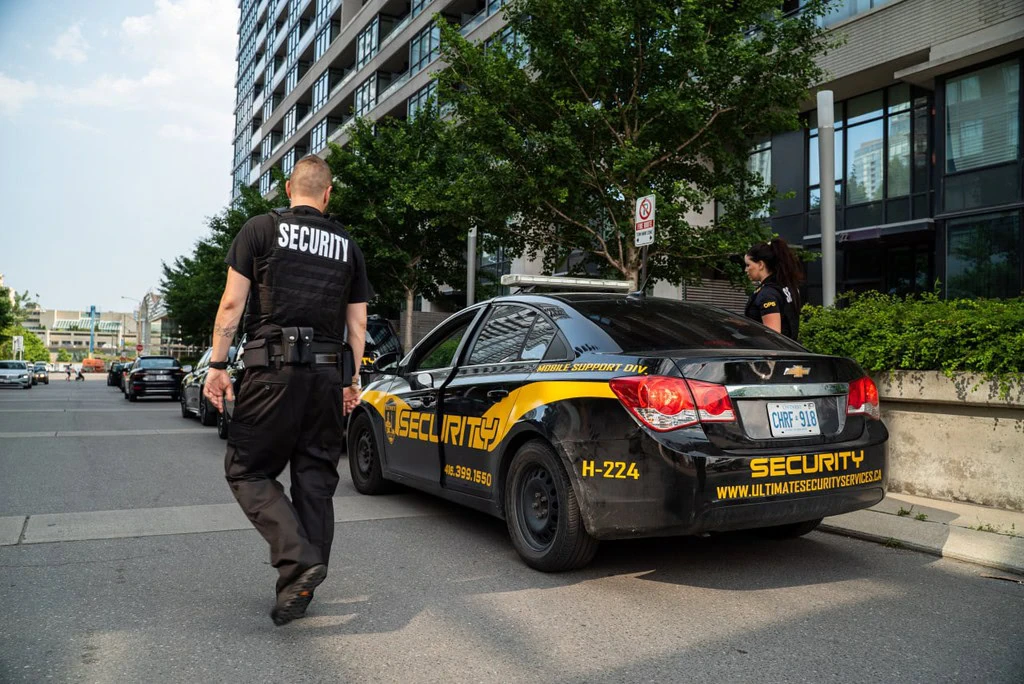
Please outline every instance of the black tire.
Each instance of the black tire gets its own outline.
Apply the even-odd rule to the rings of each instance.
[[[199,422],[204,426],[212,426],[216,424],[217,418],[217,414],[216,410],[209,406],[208,402],[202,394],[202,390],[200,390],[200,395],[198,413]]]
[[[179,398],[181,413],[182,417],[187,419],[191,417],[191,413],[188,409],[186,403],[186,399],[182,393]]]
[[[28,390],[32,389],[32,384],[30,383],[27,385],[26,385],[24,389],[28,389]]]
[[[228,438],[228,433],[230,424],[230,420],[226,413],[220,411],[217,415],[217,434],[220,439],[225,440]]]
[[[803,536],[815,530],[821,523],[823,519],[819,518],[817,519],[783,525],[761,528],[754,530],[759,535],[766,538],[779,540],[786,539],[791,539]]]
[[[128,400],[131,402],[137,402],[138,398],[129,388],[129,391],[127,395]]]
[[[365,413],[361,413],[352,420],[348,430],[348,457],[351,477],[356,490],[362,494],[369,495],[375,495],[385,493],[391,489],[388,482],[383,477],[381,461],[371,421]]]
[[[525,443],[514,456],[505,481],[504,500],[506,522],[514,547],[526,564],[538,570],[549,572],[567,571],[585,566],[593,559],[599,544],[585,529],[577,499],[566,472],[558,456],[548,444],[538,440]]]

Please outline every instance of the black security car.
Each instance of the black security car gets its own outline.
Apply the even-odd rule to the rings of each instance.
[[[126,381],[131,370],[136,360],[123,362],[117,377],[117,385],[124,395],[127,396],[127,390],[128,384]]]
[[[122,369],[125,363],[117,361],[113,361],[107,371],[107,377],[106,382],[107,386],[120,386],[120,378]]]
[[[206,376],[209,370],[209,363],[212,352],[212,347],[207,349],[194,368],[186,365],[183,369],[185,374],[182,380],[179,397],[182,416],[186,418],[196,416],[203,426],[212,426],[218,423],[218,411],[207,400],[203,393]],[[231,347],[228,356],[229,365],[233,360],[235,353],[235,347]]]
[[[175,358],[168,356],[157,356],[142,356],[136,359],[124,380],[125,396],[128,401],[135,402],[139,397],[156,396],[168,396],[174,401],[178,401],[181,382],[184,374],[179,362]]]
[[[504,296],[457,312],[429,334],[389,373],[365,388],[360,406],[351,414],[348,432],[350,472],[358,492],[381,493],[391,479],[505,519],[515,548],[528,565],[546,571],[567,570],[588,564],[600,539],[697,534],[756,528],[773,537],[798,536],[814,530],[824,517],[866,508],[885,497],[888,432],[880,420],[877,387],[851,359],[813,354],[791,340],[741,316],[710,307],[671,300],[606,294]]]

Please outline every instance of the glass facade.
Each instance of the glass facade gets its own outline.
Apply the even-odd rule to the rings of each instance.
[[[378,74],[374,74],[361,84],[355,92],[354,103],[354,116],[365,116],[373,107],[376,103]]]
[[[370,61],[377,52],[379,44],[379,28],[380,20],[379,16],[374,16],[367,26],[357,35],[356,42],[356,69],[361,68]]]
[[[949,220],[947,224],[946,292],[949,298],[968,297],[1005,298],[1020,296],[1022,288],[1021,275],[1021,216],[1019,211],[986,214]]]
[[[416,114],[424,108],[436,98],[436,82],[432,81],[417,91],[409,98],[407,108],[407,115],[409,119],[415,118]]]
[[[417,73],[433,61],[439,55],[440,39],[440,29],[432,23],[430,25],[415,35],[410,42],[409,71],[410,75]]]
[[[763,186],[771,185],[772,181],[771,176],[771,141],[767,140],[756,145],[748,160],[748,168],[751,172],[759,175],[762,179]],[[770,215],[769,208],[765,207],[755,215],[758,218],[764,218]]]

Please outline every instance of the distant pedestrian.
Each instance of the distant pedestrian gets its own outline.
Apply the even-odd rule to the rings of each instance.
[[[84,381],[85,379],[84,375],[83,374],[83,370],[80,366],[77,370],[77,374],[75,380],[78,381]]]
[[[799,288],[803,275],[799,260],[784,239],[776,237],[766,242],[759,243],[750,248],[744,256],[746,274],[753,281],[759,283],[759,287],[749,299],[745,311],[746,316],[794,340],[798,339],[800,311],[802,307]]]
[[[245,307],[245,371],[231,417],[225,465],[226,478],[238,503],[270,546],[271,564],[278,570],[277,599],[270,616],[278,626],[303,616],[316,588],[326,576],[334,533],[333,497],[339,480],[337,465],[343,452],[344,418],[360,401],[358,363],[363,354],[370,290],[362,253],[342,225],[325,214],[332,186],[331,170],[322,159],[311,154],[297,163],[285,187],[291,207],[253,218],[241,228],[227,255],[228,275],[214,327],[214,341],[203,393],[219,412],[235,397],[226,369],[229,347]],[[290,501],[276,479],[289,464],[291,479]]]
[[[66,381],[70,383],[71,377],[71,367],[68,363],[65,367],[66,375]]]

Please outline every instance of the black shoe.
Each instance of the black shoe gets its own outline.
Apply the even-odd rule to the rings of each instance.
[[[325,579],[327,572],[327,567],[323,564],[317,564],[304,571],[278,594],[276,604],[271,613],[271,617],[275,625],[281,626],[304,616],[306,609],[313,597],[313,592]]]

